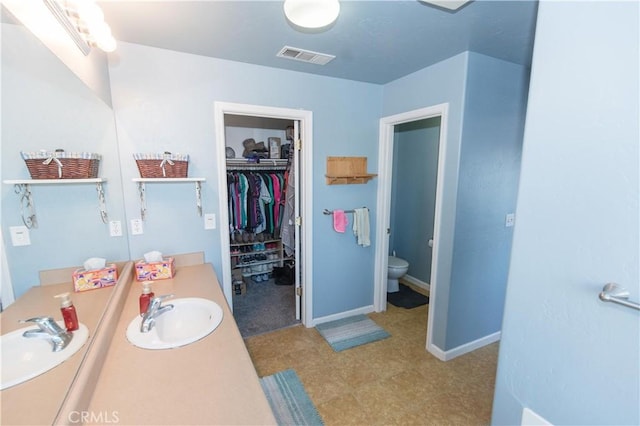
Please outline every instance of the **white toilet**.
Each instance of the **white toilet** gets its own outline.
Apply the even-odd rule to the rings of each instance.
[[[388,256],[388,271],[387,292],[390,293],[399,292],[399,284],[398,279],[407,273],[409,267],[409,263],[405,260],[394,256]]]

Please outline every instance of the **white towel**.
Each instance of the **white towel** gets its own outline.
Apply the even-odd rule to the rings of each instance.
[[[370,245],[370,231],[369,216],[369,212],[368,208],[359,208],[354,210],[354,215],[353,232],[357,239],[357,244],[361,246],[366,247]]]

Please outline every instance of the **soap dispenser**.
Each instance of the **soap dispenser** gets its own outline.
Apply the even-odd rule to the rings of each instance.
[[[78,330],[79,326],[76,309],[71,300],[70,293],[66,292],[66,293],[59,294],[53,297],[61,299],[61,311],[64,321],[66,329],[69,332]]]
[[[145,281],[141,283],[143,288],[141,296],[139,298],[139,307],[141,316],[145,314],[148,308],[150,302],[154,295],[151,288],[152,281]]]

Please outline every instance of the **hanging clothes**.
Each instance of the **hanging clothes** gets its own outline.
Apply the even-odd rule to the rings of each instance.
[[[263,171],[238,171],[227,171],[228,204],[230,232],[242,230],[247,232],[256,233],[266,232],[278,236],[281,225],[282,215],[279,207],[283,200],[284,178],[284,171],[267,170]]]

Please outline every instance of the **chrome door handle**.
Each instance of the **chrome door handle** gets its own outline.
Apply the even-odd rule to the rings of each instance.
[[[629,296],[629,291],[615,283],[609,283],[604,286],[602,291],[599,295],[599,298],[603,301],[608,302],[612,302],[635,309],[640,311],[640,304],[628,300]]]

